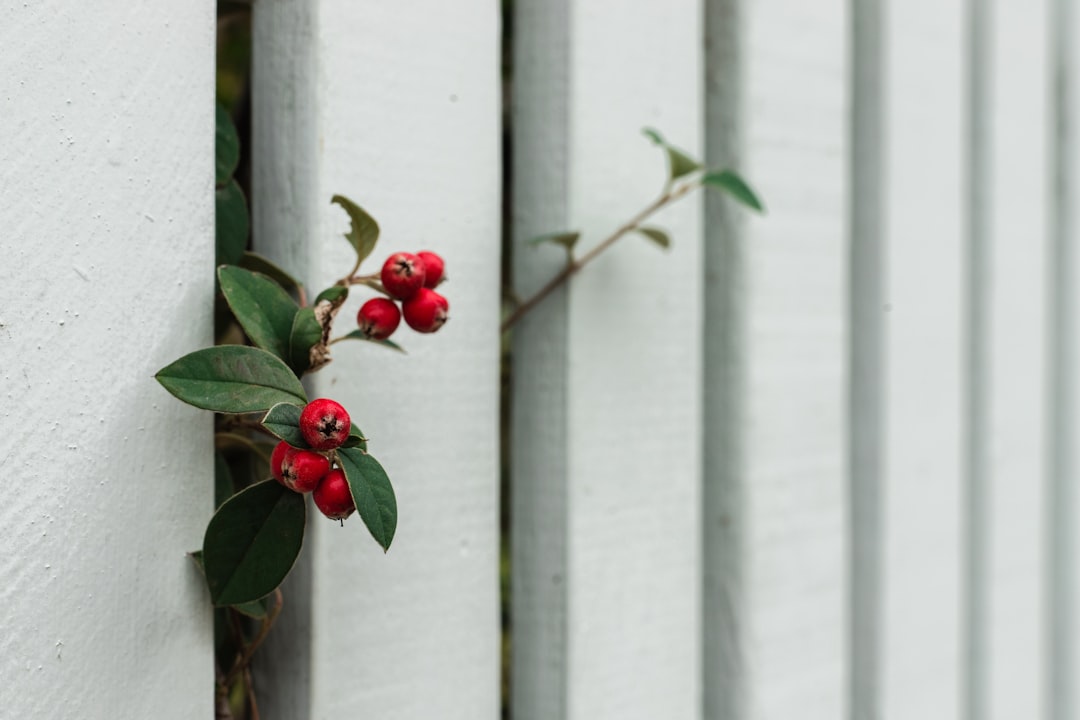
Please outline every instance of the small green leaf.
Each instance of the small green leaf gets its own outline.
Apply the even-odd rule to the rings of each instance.
[[[198,350],[179,359],[159,371],[155,377],[166,390],[182,401],[199,408],[225,413],[239,413],[262,412],[279,402],[307,402],[306,394],[298,378],[281,360],[266,351],[251,347],[235,345],[223,345]]]
[[[348,287],[335,285],[328,288],[319,293],[312,305],[317,305],[324,300],[333,304],[343,302],[348,296]]]
[[[302,308],[295,314],[291,331],[289,343],[289,351],[290,365],[298,375],[303,373],[311,366],[310,357],[311,348],[322,340],[323,329],[317,319],[313,307]]]
[[[546,243],[549,243],[561,245],[569,251],[573,249],[580,237],[581,232],[562,232],[542,235],[529,240],[528,244],[536,246]]]
[[[218,268],[218,275],[222,291],[235,317],[247,335],[255,345],[271,352],[283,359],[289,359],[290,339],[294,318],[298,310],[297,304],[281,286],[267,277],[239,267],[225,265]]]
[[[215,460],[215,507],[220,507],[234,492],[235,487],[232,475],[227,462],[221,452],[215,452],[214,456]]]
[[[389,479],[381,465],[371,456],[356,448],[344,448],[337,451],[338,462],[345,473],[358,513],[374,538],[384,550],[388,550],[395,534],[397,519],[397,508],[395,494]]]
[[[242,614],[255,619],[262,619],[268,614],[270,605],[272,602],[272,595],[268,595],[258,600],[246,603],[232,604],[231,607]]]
[[[243,256],[246,248],[250,224],[246,200],[242,190],[235,180],[230,180],[225,186],[216,190],[215,233],[216,256],[218,264],[237,264]]]
[[[351,427],[349,436],[343,444],[342,448],[358,448],[361,450],[366,452],[368,448],[367,440],[360,429],[354,424]]]
[[[203,560],[212,601],[217,606],[242,604],[259,600],[277,588],[291,569],[301,549],[305,525],[306,505],[303,495],[290,491],[273,479],[252,486],[234,496],[221,506],[211,519],[204,536]]]
[[[736,200],[742,204],[761,213],[765,212],[764,206],[752,188],[735,172],[730,170],[711,171],[702,176],[702,184],[720,189],[726,192]]]
[[[332,196],[331,202],[340,205],[349,215],[351,222],[350,232],[345,234],[345,238],[351,243],[358,255],[358,263],[362,263],[372,252],[377,242],[380,231],[378,224],[368,213],[348,198],[340,195]]]
[[[361,340],[377,344],[404,354],[408,353],[398,344],[388,339],[383,339],[379,340],[368,337],[361,330],[354,330],[342,337],[342,339],[354,339]]]
[[[656,145],[661,146],[665,146],[666,142],[660,133],[654,128],[647,127],[642,129],[642,133]]]
[[[658,228],[646,226],[636,228],[636,231],[661,247],[666,249],[670,247],[671,241],[670,237],[668,233]]]
[[[691,173],[701,168],[701,163],[693,159],[678,149],[669,146],[666,148],[668,156],[671,179],[676,179]]]
[[[304,438],[299,427],[299,423],[302,407],[287,402],[274,405],[261,420],[261,424],[276,437],[287,442],[292,446],[297,448],[306,449],[310,447]]]
[[[253,252],[245,252],[237,264],[241,267],[254,272],[263,274],[276,282],[287,290],[301,288],[302,284],[279,266],[263,256]]]
[[[237,131],[227,111],[221,104],[217,102],[216,109],[215,163],[215,186],[221,186],[232,176],[238,166],[240,153],[240,143]]]

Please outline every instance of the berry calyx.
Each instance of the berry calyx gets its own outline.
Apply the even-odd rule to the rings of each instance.
[[[421,288],[415,296],[403,304],[403,312],[406,323],[415,330],[422,333],[433,333],[442,327],[448,318],[448,312],[449,304],[445,297],[428,288]]]
[[[313,491],[330,470],[330,462],[326,457],[319,453],[307,450],[292,449],[286,455],[282,463],[282,472],[286,486],[300,493],[305,493]]]
[[[415,254],[400,252],[392,255],[387,259],[382,268],[380,277],[384,287],[389,294],[398,299],[403,300],[413,297],[424,284],[425,278],[425,267],[422,259]]]
[[[445,264],[442,257],[430,251],[422,251],[416,254],[423,261],[425,268],[425,274],[424,287],[435,289],[443,279]]]
[[[377,340],[386,339],[396,330],[400,323],[401,313],[395,302],[386,298],[374,298],[364,303],[358,312],[357,319],[360,330],[366,337]]]
[[[302,409],[299,421],[300,431],[308,445],[317,450],[331,450],[343,444],[348,437],[351,427],[350,416],[340,404],[332,400],[323,398],[312,401]]]
[[[336,469],[329,472],[314,490],[313,495],[314,502],[320,511],[327,517],[334,520],[343,520],[354,512],[355,506],[344,472],[340,469]]]
[[[277,444],[272,452],[270,460],[270,467],[273,477],[280,483],[288,487],[290,486],[285,482],[282,471],[282,464],[288,452],[293,449],[287,442],[282,441]]]

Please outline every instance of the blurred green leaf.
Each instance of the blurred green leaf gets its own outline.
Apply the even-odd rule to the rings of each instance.
[[[661,247],[666,249],[670,247],[671,241],[670,237],[667,232],[655,227],[643,226],[635,229],[635,231],[654,242]]]
[[[349,288],[342,286],[337,285],[327,288],[319,293],[312,305],[318,305],[321,301],[325,300],[333,304],[343,302],[348,296]]]
[[[380,232],[378,224],[366,211],[349,199],[340,195],[336,195],[331,198],[332,203],[340,205],[350,217],[351,223],[351,231],[344,236],[356,250],[358,258],[358,264],[363,262],[372,252],[377,242]]]
[[[214,456],[215,460],[215,508],[221,506],[233,493],[235,488],[233,478],[227,462],[221,452],[215,452]]]
[[[216,190],[215,199],[215,244],[218,264],[236,265],[244,255],[250,226],[247,204],[242,190],[235,180],[230,180],[226,185]]]
[[[322,340],[323,329],[316,317],[314,309],[309,307],[299,309],[294,318],[290,336],[289,346],[290,365],[298,375],[302,375],[311,366],[310,357],[311,348]]]
[[[368,337],[360,330],[354,330],[344,336],[343,339],[354,339],[361,340],[384,346],[385,347],[403,353],[407,353],[400,345],[388,339],[383,339],[379,340]]]
[[[528,242],[529,245],[536,246],[547,243],[560,245],[564,247],[569,251],[572,250],[580,238],[581,233],[575,231],[567,232],[551,233],[532,238]]]
[[[238,166],[240,154],[240,143],[238,133],[227,111],[221,104],[217,102],[216,107],[215,160],[215,184],[220,187],[229,180]]]
[[[765,208],[756,194],[748,184],[736,173],[730,170],[711,171],[702,176],[702,184],[722,190],[742,204],[761,213],[765,213]]]
[[[245,252],[237,263],[240,267],[267,276],[287,290],[301,288],[302,284],[282,268],[263,256],[253,252]]]
[[[701,168],[701,163],[692,158],[683,151],[671,145],[656,129],[647,127],[642,130],[643,134],[656,145],[664,149],[667,155],[670,179],[673,180],[691,173]]]

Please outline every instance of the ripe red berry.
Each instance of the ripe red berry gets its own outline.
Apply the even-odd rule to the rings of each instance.
[[[381,280],[384,287],[393,297],[402,300],[410,298],[423,286],[425,278],[425,267],[422,259],[414,254],[401,252],[391,255],[385,262],[381,271]]]
[[[351,426],[350,416],[339,403],[328,399],[315,399],[303,408],[299,421],[300,430],[306,442],[316,450],[329,450],[339,447],[348,438]]]
[[[298,492],[303,493],[312,492],[331,469],[328,458],[319,453],[307,450],[292,449],[286,455],[282,464],[282,472],[286,486]]]
[[[448,301],[441,295],[433,290],[423,287],[414,297],[403,304],[403,312],[406,323],[415,330],[422,333],[432,333],[441,328],[448,318]]]
[[[342,520],[348,517],[356,508],[344,472],[338,468],[329,472],[322,480],[313,492],[313,498],[317,507],[326,517],[336,520]]]
[[[396,303],[386,298],[374,298],[364,303],[358,312],[357,319],[360,330],[369,338],[379,340],[388,338],[399,326],[401,318],[401,313]]]
[[[433,289],[442,281],[444,273],[445,265],[444,260],[438,255],[430,251],[422,251],[416,254],[423,261],[425,268],[425,274],[424,287]]]
[[[287,442],[282,441],[277,444],[272,452],[270,462],[270,467],[273,477],[279,482],[288,487],[284,480],[282,469],[282,463],[286,455],[292,448]]]

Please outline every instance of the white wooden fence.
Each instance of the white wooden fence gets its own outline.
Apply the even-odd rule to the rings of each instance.
[[[755,218],[716,195],[679,204],[660,218],[676,239],[670,253],[629,238],[519,326],[513,341],[512,710],[514,720],[1080,720],[1080,420],[1080,293],[1080,141],[1080,15],[1072,0],[1033,4],[1016,0],[515,0],[512,171],[515,288],[526,295],[560,266],[560,253],[523,248],[524,239],[548,230],[581,229],[593,240],[651,199],[662,177],[662,158],[639,134],[649,124],[711,164],[736,166],[763,194],[769,215]],[[198,546],[213,503],[209,416],[180,406],[151,380],[156,368],[211,341],[214,2],[0,2],[0,468],[7,500],[0,506],[0,718],[212,717],[212,627],[205,591],[185,552]],[[476,0],[256,0],[254,28],[253,224],[257,246],[319,287],[349,261],[332,193],[350,194],[380,219],[384,251],[431,248],[448,258],[453,322],[402,358],[371,347],[341,347],[314,387],[354,408],[396,483],[401,518],[393,549],[384,557],[357,524],[314,523],[281,620],[257,665],[264,719],[494,720],[500,713],[498,466],[501,156],[498,3]]]

